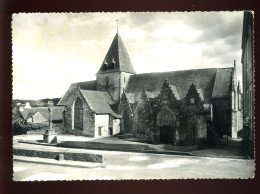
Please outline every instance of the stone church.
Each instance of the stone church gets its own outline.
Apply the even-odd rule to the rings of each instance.
[[[73,83],[57,105],[65,106],[64,123],[67,129],[81,131],[83,135],[95,137],[102,136],[107,136],[119,134],[131,134],[136,137],[144,138],[153,143],[161,143],[179,145],[191,145],[206,144],[209,136],[213,134],[218,137],[228,136],[232,138],[237,138],[237,132],[242,128],[241,91],[240,84],[237,80],[235,61],[233,67],[227,68],[219,68],[197,69],[154,73],[136,74],[125,46],[119,34],[117,32],[96,76],[97,80],[77,83]]]

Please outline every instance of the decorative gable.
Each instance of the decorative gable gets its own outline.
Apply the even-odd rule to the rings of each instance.
[[[190,105],[194,105],[203,104],[204,100],[203,102],[203,96],[201,95],[200,94],[196,88],[196,87],[193,83],[190,87],[190,88],[187,94],[186,93],[185,103]]]
[[[166,105],[172,108],[176,107],[178,104],[177,99],[174,94],[170,86],[169,85],[168,81],[166,78],[161,88],[160,94],[158,96],[158,105],[161,106],[162,106]]]
[[[152,113],[153,112],[152,109],[149,99],[146,93],[145,87],[144,86],[141,94],[141,96],[140,101],[139,101],[135,110],[135,113],[136,111],[138,115],[139,113],[139,117],[145,117]]]
[[[192,83],[188,92],[183,100],[181,108],[182,112],[184,112],[184,114],[193,114],[197,112],[200,112],[204,110],[204,105],[203,107],[204,102],[202,92],[200,89],[196,89],[196,86]]]
[[[129,115],[133,115],[133,112],[129,103],[128,99],[126,95],[125,90],[123,90],[123,94],[122,94],[118,108],[118,114],[122,115],[125,110]]]

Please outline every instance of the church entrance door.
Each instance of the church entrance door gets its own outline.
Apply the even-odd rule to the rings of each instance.
[[[83,104],[81,99],[79,98],[77,98],[75,102],[74,111],[74,128],[76,129],[83,130]]]
[[[160,142],[162,143],[169,144],[173,144],[174,142],[174,128],[171,126],[163,126],[161,127],[160,128]]]

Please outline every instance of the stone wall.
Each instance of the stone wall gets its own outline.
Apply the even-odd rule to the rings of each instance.
[[[206,139],[207,137],[207,123],[206,116],[202,115],[198,115],[197,118],[196,128],[197,130],[197,138],[200,139]]]
[[[97,74],[97,89],[101,91],[105,91],[108,90],[113,99],[114,100],[118,101],[119,100],[119,96],[120,90],[119,92],[120,84],[120,73],[118,72],[111,72],[113,73],[109,73]],[[110,78],[109,79],[108,84],[106,82],[106,77]]]
[[[231,137],[233,138],[237,138],[237,132],[243,128],[243,118],[242,111],[232,111],[232,132]]]
[[[120,84],[119,82],[120,86],[120,97],[122,95],[123,91],[124,88],[125,90],[128,83],[130,76],[134,74],[127,73],[125,72],[121,72],[120,75]]]
[[[67,131],[68,130],[73,130],[74,128],[74,105],[75,101],[78,97],[82,100],[83,104],[83,128],[82,135],[90,136],[93,137],[94,135],[94,128],[95,118],[93,112],[90,108],[85,102],[85,101],[82,97],[78,89],[75,89],[70,95],[66,103],[65,110],[66,112],[64,116],[64,125]]]
[[[13,149],[13,154],[15,155],[22,156],[35,157],[44,158],[55,159],[59,159],[59,157],[61,154],[63,155],[65,160],[81,161],[86,162],[90,162],[103,163],[103,155],[98,154],[84,153],[79,153],[63,152],[59,152],[41,151],[37,150]]]
[[[196,128],[197,132],[197,140],[198,148],[200,149],[206,147],[207,143],[207,119],[205,115],[198,115],[197,118]]]

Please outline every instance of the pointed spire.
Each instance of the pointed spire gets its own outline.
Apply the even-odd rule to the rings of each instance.
[[[135,74],[134,68],[133,67],[129,56],[123,42],[121,38],[117,33],[114,38],[110,47],[105,57],[104,61],[105,61],[108,63],[108,67],[103,63],[101,66],[101,67],[97,73],[117,72],[123,72]],[[110,65],[113,64],[114,62],[114,65]]]
[[[234,69],[232,75],[232,89],[235,90],[237,89],[235,87],[237,83],[237,79],[236,75],[237,77],[236,70],[236,62],[234,59]]]

